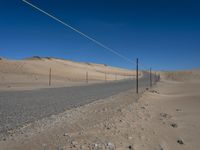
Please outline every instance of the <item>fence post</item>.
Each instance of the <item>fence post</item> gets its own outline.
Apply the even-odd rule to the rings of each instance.
[[[136,64],[136,92],[138,95],[139,90],[138,89],[138,59],[137,57]]]
[[[152,87],[152,78],[151,67],[150,70],[150,87]]]
[[[105,82],[107,82],[107,73],[105,71]]]
[[[88,71],[86,71],[86,83],[88,83]]]
[[[49,74],[49,86],[51,86],[51,69],[50,67]]]
[[[105,82],[107,82],[107,65],[105,65]]]
[[[115,74],[115,81],[117,81],[117,74]]]

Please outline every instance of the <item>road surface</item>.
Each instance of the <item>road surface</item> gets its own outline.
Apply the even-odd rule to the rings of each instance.
[[[0,134],[5,134],[9,130],[16,128],[19,126],[29,122],[35,121],[53,115],[55,115],[64,111],[71,108],[82,105],[101,99],[111,96],[120,92],[126,91],[130,89],[135,89],[135,80],[124,80],[120,81],[98,84],[93,84],[85,86],[66,87],[58,88],[54,88],[24,91],[1,91],[0,94]],[[140,79],[139,84],[140,87],[147,87],[149,82],[149,78],[147,74],[143,74],[145,75]]]

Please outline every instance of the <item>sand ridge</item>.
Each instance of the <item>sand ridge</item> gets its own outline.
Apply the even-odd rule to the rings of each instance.
[[[88,71],[88,77],[89,83],[105,82],[105,77],[107,81],[112,81],[135,77],[135,71],[128,70],[104,65],[100,64],[88,63],[82,63],[59,59],[55,58],[45,57],[40,57],[36,56],[31,58],[22,60],[14,60],[0,59],[0,90],[24,89],[32,89],[37,88],[48,87],[49,81],[49,73],[51,67],[51,76],[52,80],[51,83],[52,87],[56,87],[69,86],[85,84],[86,82],[86,74]]]

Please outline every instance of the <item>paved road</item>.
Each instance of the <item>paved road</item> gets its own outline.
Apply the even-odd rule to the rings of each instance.
[[[86,104],[99,99],[105,98],[118,93],[124,91],[135,88],[135,80],[123,80],[125,81],[120,81],[101,84],[94,84],[86,86],[65,87],[59,88],[53,88],[36,90],[24,91],[12,91],[0,92],[0,134],[5,133],[9,130],[17,127],[25,123],[30,122],[46,117],[60,113],[69,108],[70,108]],[[146,87],[148,84],[148,76],[147,74],[142,78],[140,80],[140,87]]]

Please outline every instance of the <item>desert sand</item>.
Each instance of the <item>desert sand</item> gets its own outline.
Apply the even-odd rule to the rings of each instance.
[[[21,150],[26,149],[67,149],[109,149],[124,150],[128,149],[141,150],[198,150],[200,146],[199,140],[200,136],[200,122],[199,118],[200,112],[200,81],[192,76],[185,78],[185,73],[173,72],[168,72],[167,74],[163,73],[161,80],[157,85],[141,94],[137,95],[132,90],[89,104],[69,110],[57,116],[53,116],[25,126],[21,129],[10,133],[12,136],[6,138],[0,142],[0,149],[4,150],[9,149]],[[200,71],[192,71],[192,74],[198,75]]]
[[[44,88],[49,87],[49,79],[50,67],[51,69],[51,87],[57,87],[70,86],[86,84],[86,74],[88,71],[88,79],[89,83],[105,82],[105,75],[107,81],[111,81],[120,80],[128,78],[134,78],[135,74],[135,71],[132,71],[114,67],[104,65],[100,64],[88,63],[82,63],[59,59],[47,57],[40,57],[36,56],[34,57],[22,60],[14,60],[0,59],[0,90],[20,90],[40,88]]]

